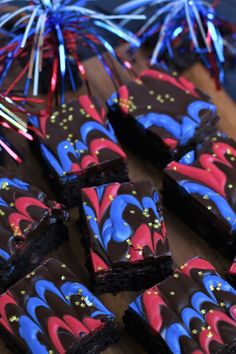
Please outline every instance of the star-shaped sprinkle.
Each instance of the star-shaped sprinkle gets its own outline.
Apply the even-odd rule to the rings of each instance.
[[[171,296],[174,296],[175,294],[174,290],[173,292],[172,290],[170,293]]]
[[[62,268],[66,268],[66,264],[62,264],[61,266]]]
[[[176,278],[180,277],[179,276],[179,274],[178,273],[174,273],[173,277]]]
[[[224,302],[220,302],[220,306],[223,307],[225,307],[225,303]]]
[[[203,272],[201,271],[199,271],[198,274],[199,276],[203,276]]]
[[[131,246],[132,245],[132,241],[129,239],[126,240],[127,244]]]
[[[125,258],[129,260],[131,257],[130,253],[129,255],[128,253],[125,257],[127,257]]]
[[[207,335],[208,338],[212,338],[213,336],[212,332],[209,332]]]
[[[233,189],[233,185],[232,184],[228,184],[228,188],[231,189]]]
[[[192,332],[192,334],[196,335],[198,332],[196,329],[193,329]]]
[[[203,308],[200,312],[202,313],[200,314],[206,314],[206,310],[204,309]]]
[[[61,277],[61,280],[65,280],[66,278],[63,274]]]
[[[20,294],[21,292],[21,295],[25,295],[26,293],[26,291],[25,290],[21,290]]]
[[[213,209],[212,208],[212,206],[208,205],[207,208],[209,210]]]
[[[18,320],[20,319],[16,316],[14,315],[10,317],[9,320],[11,323],[16,322],[20,321]]]
[[[81,302],[80,307],[84,308],[86,306],[83,302],[82,304]]]

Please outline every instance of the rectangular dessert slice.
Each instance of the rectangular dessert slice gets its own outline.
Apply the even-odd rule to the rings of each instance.
[[[107,102],[109,109],[109,118],[116,132],[119,139],[132,150],[142,155],[159,167],[164,167],[168,162],[181,157],[206,136],[210,131],[214,129],[218,119],[216,108],[210,101],[210,98],[203,93],[183,77],[178,76],[176,72],[171,73],[160,68],[156,70],[146,70],[141,73],[137,79],[132,81],[127,85],[121,86],[117,93],[114,93]]]
[[[236,166],[236,142],[219,132],[207,138],[194,150],[188,153],[178,162],[171,162],[164,171],[163,198],[165,205],[177,214],[206,240],[213,246],[217,248],[224,256],[232,260],[236,253]]]
[[[45,194],[37,188],[34,187],[12,175],[4,169],[0,167],[0,217],[1,221],[0,226],[0,287],[4,288],[18,279],[28,272],[40,263],[43,258],[51,251],[57,248],[62,242],[68,238],[67,229],[63,222],[68,219],[68,213],[63,206],[53,201],[49,200]]]
[[[210,263],[199,257],[192,259],[175,271],[174,274],[162,282],[145,291],[144,293],[137,297],[135,301],[131,303],[124,317],[126,328],[144,347],[148,353],[157,354],[220,354],[235,353],[236,349],[236,290],[221,277]]]
[[[172,263],[165,226],[158,195],[152,182],[148,181],[140,181],[142,182],[114,183],[101,186],[82,189],[82,200],[80,210],[80,216],[79,225],[88,260],[88,264],[94,288],[97,293],[108,292],[115,293],[122,290],[138,290],[149,287],[156,282],[161,280],[172,272]]]
[[[29,122],[35,134],[33,145],[47,176],[51,182],[56,194],[60,200],[68,206],[72,206],[77,205],[80,193],[80,188],[90,186],[117,181],[120,182],[128,180],[126,157],[124,152],[119,145],[114,132],[106,117],[104,109],[99,104],[97,99],[86,96],[80,96],[77,101],[73,101],[62,105],[58,111],[53,112],[51,116],[31,117]]]
[[[233,285],[234,288],[236,288],[236,258],[235,258],[232,264],[229,269],[226,273],[227,278],[229,282]]]
[[[78,278],[68,269],[66,265],[55,259],[49,259],[35,270],[28,274],[26,276],[0,296],[0,313],[1,317],[0,326],[0,334],[14,353],[51,354],[72,354],[76,353],[81,354],[97,354],[104,350],[112,343],[118,339],[118,333],[113,315],[85,286],[81,284]]]

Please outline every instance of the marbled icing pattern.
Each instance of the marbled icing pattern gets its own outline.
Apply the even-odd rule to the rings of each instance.
[[[226,226],[232,233],[236,231],[236,142],[229,138],[223,133],[219,132],[206,139],[203,144],[199,146],[197,150],[189,153],[178,162],[171,162],[165,170],[165,173],[172,178],[190,195],[203,207],[208,209],[208,212],[216,215],[224,222]]]
[[[0,325],[22,350],[34,354],[64,354],[75,345],[79,343],[81,339],[103,329],[108,319],[114,319],[114,317],[96,297],[84,286],[80,283],[75,275],[68,269],[66,265],[54,259],[50,259],[0,296]]]
[[[68,215],[61,204],[49,200],[43,192],[14,176],[4,169],[0,167],[0,230],[1,234],[0,247],[0,263],[4,263],[9,261],[17,255],[20,250],[25,248],[32,240],[34,238],[49,227],[49,225],[55,223],[58,219],[63,220],[67,219]]]
[[[161,336],[171,353],[176,354],[212,354],[220,352],[228,345],[235,341],[236,337],[236,290],[223,279],[219,275],[211,264],[200,257],[197,257],[192,259],[175,271],[173,275],[157,285],[147,290],[134,301],[129,307],[130,310],[135,312],[148,326],[153,335]]]
[[[82,174],[87,169],[98,166],[117,159],[126,160],[126,155],[119,145],[117,139],[113,130],[106,118],[105,111],[100,105],[96,98],[92,98],[87,96],[80,96],[77,101],[73,101],[63,105],[49,117],[43,116],[39,118],[31,116],[30,123],[39,141],[41,153],[44,159],[57,176],[61,177],[76,174]]]
[[[171,150],[176,150],[180,146],[185,145],[194,138],[198,131],[200,129],[214,121],[217,115],[216,108],[211,102],[209,98],[183,77],[178,76],[176,72],[171,73],[160,68],[156,70],[144,70],[137,79],[131,82],[126,86],[121,86],[118,91],[118,95],[114,93],[108,101],[108,105],[111,109],[111,111],[115,111],[119,110],[121,114],[129,119],[133,119],[146,131],[161,139],[164,144]]]
[[[167,236],[160,205],[158,195],[153,184],[147,180],[142,182],[116,183],[90,188],[83,188],[82,193],[83,211],[84,217],[88,230],[88,234],[90,246],[90,254],[94,271],[97,272],[110,269],[114,266],[124,263],[136,263],[141,262],[150,258],[157,258],[163,256],[170,255]]]

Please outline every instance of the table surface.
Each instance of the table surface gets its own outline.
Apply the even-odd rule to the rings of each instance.
[[[198,235],[193,232],[179,219],[168,210],[164,209],[164,215],[169,238],[170,246],[175,264],[180,265],[190,258],[199,255],[206,258],[215,265],[218,271],[222,274],[229,266],[229,262],[222,257],[218,252],[207,245]],[[189,79],[198,87],[210,95],[217,107],[221,117],[220,128],[236,139],[236,105],[223,90],[217,91],[215,87],[214,81],[210,78],[209,74],[199,63],[183,74]],[[66,263],[75,273],[79,275],[82,281],[89,286],[88,276],[88,272],[85,266],[85,257],[83,249],[80,242],[80,236],[76,224],[78,216],[78,212],[77,208],[70,209],[70,221],[68,224],[70,236],[69,242],[65,242],[57,251],[52,254],[55,257]],[[144,353],[143,349],[124,331],[122,323],[122,316],[129,303],[136,297],[137,293],[131,292],[123,292],[115,296],[107,294],[100,296],[105,305],[116,315],[121,331],[121,338],[119,342],[106,350],[105,354],[121,354],[119,353],[131,354]],[[27,142],[16,134],[8,131],[6,135],[10,136],[15,145],[22,153],[25,158],[24,164],[19,167],[12,161],[7,161],[7,165],[13,172],[17,171],[19,177],[26,179],[43,190],[48,193],[51,198],[55,198],[48,184],[38,163],[35,158],[29,150]],[[85,64],[88,71],[88,76],[91,83],[92,92],[101,98],[102,102],[114,91],[114,87],[96,58],[91,58]],[[128,164],[131,179],[139,180],[146,179],[152,179],[159,191],[161,189],[161,180],[162,172],[146,161],[143,161],[128,152]],[[144,51],[137,54],[134,66],[137,72],[139,72],[146,67],[147,54]],[[11,353],[0,340],[0,353],[4,354]],[[130,79],[127,73],[120,73],[123,83]],[[85,93],[84,89],[80,89],[79,93]],[[71,93],[66,96],[71,99],[72,95]]]

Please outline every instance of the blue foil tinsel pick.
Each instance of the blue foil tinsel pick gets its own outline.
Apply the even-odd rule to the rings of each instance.
[[[47,38],[54,39],[54,47],[56,46],[59,65],[61,102],[64,102],[65,77],[67,72],[74,88],[73,76],[68,68],[70,65],[69,57],[71,54],[71,50],[67,45],[66,35],[70,34],[74,36],[77,48],[85,46],[92,48],[96,47],[98,53],[102,48],[109,52],[112,56],[119,60],[112,46],[107,38],[108,33],[112,34],[129,43],[135,46],[140,46],[140,41],[134,34],[118,25],[112,20],[129,19],[127,20],[140,19],[145,19],[145,15],[105,15],[89,8],[85,6],[87,2],[91,2],[94,0],[18,0],[1,0],[0,30],[7,25],[11,26],[11,36],[6,47],[0,50],[0,58],[3,57],[2,65],[4,69],[0,73],[0,85],[2,85],[7,74],[14,64],[19,53],[26,53],[30,59],[28,73],[24,91],[27,96],[31,80],[33,81],[33,94],[37,96],[39,88],[39,81],[43,66],[45,56],[48,52],[47,46],[45,45]],[[12,11],[7,13],[7,7],[9,4],[17,8]]]
[[[224,48],[222,36],[218,27],[217,28],[216,13],[212,1],[202,0],[129,0],[118,6],[115,10],[118,13],[122,14],[126,13],[135,14],[147,13],[151,8],[151,14],[144,25],[139,29],[138,34],[143,42],[157,31],[158,37],[150,62],[152,65],[159,61],[159,60],[165,52],[171,53],[174,46],[174,41],[178,38],[184,42],[189,41],[189,51],[193,50],[202,60],[207,67],[213,72],[214,76],[217,75],[217,80],[223,81]],[[121,22],[122,26],[130,20],[124,20]]]

